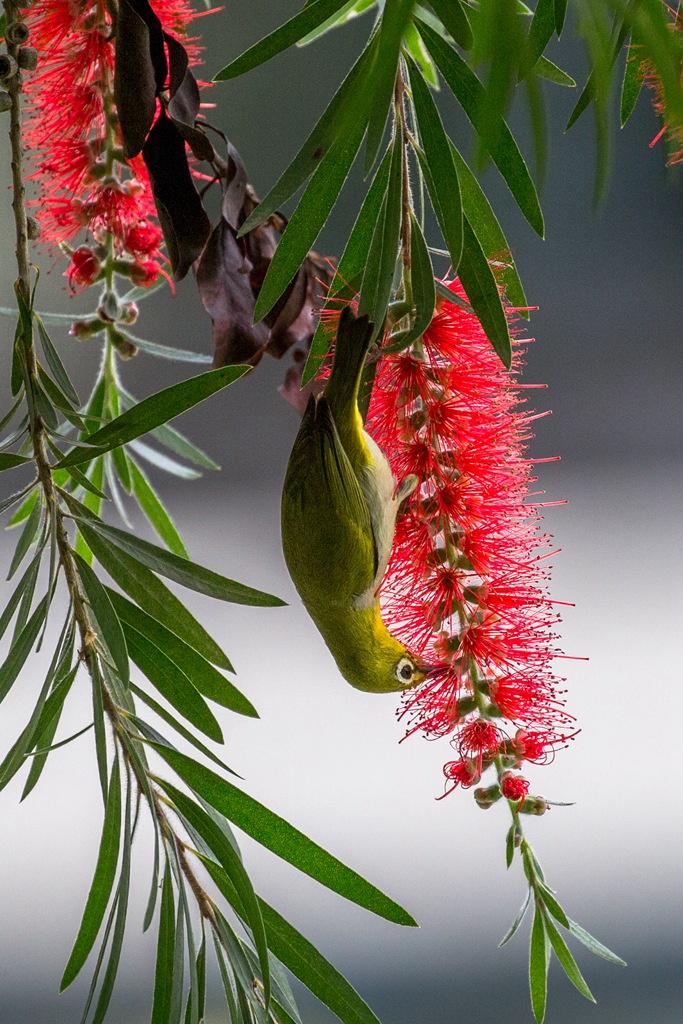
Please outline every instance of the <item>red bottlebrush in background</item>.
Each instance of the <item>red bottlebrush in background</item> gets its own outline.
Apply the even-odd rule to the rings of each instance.
[[[383,357],[378,367],[366,427],[387,455],[397,479],[416,473],[421,483],[399,517],[391,560],[381,589],[382,616],[393,634],[424,660],[438,666],[416,690],[406,691],[402,713],[408,721],[408,734],[420,731],[430,738],[448,736],[458,758],[445,766],[446,790],[474,785],[495,761],[500,772],[526,760],[543,761],[568,740],[572,719],[565,711],[559,680],[552,669],[558,618],[546,590],[549,537],[538,533],[540,502],[535,502],[529,488],[535,481],[526,449],[535,415],[523,407],[515,377],[523,361],[523,342],[514,341],[512,371],[505,370],[476,317],[459,305],[440,299],[436,314],[418,347]],[[507,784],[509,799],[520,800],[527,793],[522,778]],[[448,287],[462,300],[465,294],[457,280]]]
[[[68,246],[83,231],[91,247],[79,246],[66,273],[73,291],[94,284],[93,268],[103,277],[105,258],[116,259],[115,271],[129,276],[135,284],[150,285],[157,277],[166,261],[159,248],[162,239],[147,171],[142,157],[124,158],[116,111],[112,101],[115,52],[111,13],[105,0],[37,0],[31,10],[31,41],[41,55],[39,67],[27,83],[26,148],[33,167],[31,177],[38,189],[34,204],[40,211],[41,236],[48,244]],[[195,14],[186,0],[157,0],[151,5],[169,32],[182,37],[192,63],[197,62],[198,44],[186,38],[186,29]]]

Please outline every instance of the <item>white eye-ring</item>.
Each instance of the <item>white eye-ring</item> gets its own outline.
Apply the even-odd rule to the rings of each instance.
[[[407,657],[402,657],[397,664],[395,671],[395,675],[398,681],[407,686],[413,679],[416,669],[416,665]]]

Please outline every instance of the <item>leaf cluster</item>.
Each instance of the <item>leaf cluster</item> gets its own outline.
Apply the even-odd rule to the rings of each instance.
[[[153,822],[155,855],[144,927],[158,926],[152,1022],[203,1021],[210,956],[217,960],[231,1021],[301,1021],[287,980],[286,967],[348,1024],[377,1024],[374,1014],[346,980],[301,933],[255,893],[232,830],[234,825],[312,878],[367,910],[404,926],[416,923],[400,905],[225,777],[237,775],[209,745],[224,741],[212,703],[249,718],[258,716],[254,705],[229,677],[234,671],[227,655],[164,580],[223,601],[262,607],[281,606],[281,599],[225,577],[190,560],[171,518],[141,467],[141,459],[185,471],[176,456],[205,469],[216,465],[168,422],[239,379],[249,367],[231,366],[208,371],[136,402],[118,381],[111,343],[90,398],[83,407],[41,316],[17,287],[18,318],[11,371],[15,400],[0,426],[0,471],[17,472],[34,465],[38,475],[2,502],[2,511],[16,507],[8,526],[21,528],[10,568],[11,578],[29,561],[0,618],[0,639],[15,620],[8,652],[0,668],[0,701],[8,694],[33,651],[40,648],[60,577],[64,577],[70,598],[56,646],[29,720],[0,763],[0,789],[28,763],[24,797],[36,786],[51,752],[93,730],[104,809],[102,834],[91,887],[60,988],[69,987],[93,955],[94,967],[82,1021],[104,1022],[118,972],[129,907],[133,843],[145,807]],[[92,683],[92,718],[74,734],[56,741],[61,715],[79,671]],[[110,494],[126,515],[120,492],[131,495],[160,537],[161,546],[106,521],[102,514]],[[179,739],[218,769],[214,772],[176,747]],[[141,440],[148,434],[174,455],[164,455]],[[45,559],[48,563],[44,594],[39,590]],[[170,769],[184,787],[168,779]]]

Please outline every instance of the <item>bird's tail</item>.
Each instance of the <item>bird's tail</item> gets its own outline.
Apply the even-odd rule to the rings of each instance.
[[[340,316],[331,371],[324,393],[337,424],[351,414],[354,418],[361,377],[373,334],[373,325],[366,314],[356,318],[348,306],[343,309]]]

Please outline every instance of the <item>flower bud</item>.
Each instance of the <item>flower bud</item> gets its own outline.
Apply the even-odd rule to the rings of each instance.
[[[4,90],[0,90],[0,114],[10,110],[12,103],[10,94]]]
[[[111,341],[113,342],[120,357],[124,359],[129,359],[135,356],[138,351],[137,347],[124,335],[116,331],[112,331],[109,335]]]
[[[28,40],[30,33],[29,28],[25,22],[21,21],[15,21],[6,27],[5,38],[8,43],[16,45],[22,45]]]
[[[119,318],[120,310],[116,293],[109,289],[104,292],[102,300],[97,310],[98,316],[103,320],[109,322],[116,322]]]
[[[473,795],[478,806],[482,809],[487,809],[502,797],[501,791],[499,785],[494,785],[485,788],[481,787],[476,789]]]
[[[38,63],[38,52],[35,47],[27,46],[21,46],[18,52],[18,61],[19,67],[30,72],[36,70]]]
[[[126,302],[121,306],[119,314],[118,321],[123,324],[130,325],[135,323],[139,314],[139,308],[136,302]]]
[[[97,317],[87,321],[74,321],[68,333],[79,341],[86,341],[96,334],[101,332],[105,326],[104,322]]]
[[[41,234],[41,229],[39,221],[34,216],[27,216],[27,234],[29,239],[33,241],[38,240]]]
[[[525,800],[521,807],[518,808],[519,813],[529,814],[537,816],[543,816],[549,808],[547,803],[543,797],[530,797]]]
[[[0,54],[0,80],[5,81],[11,79],[17,72],[18,68],[17,61],[9,54]]]

